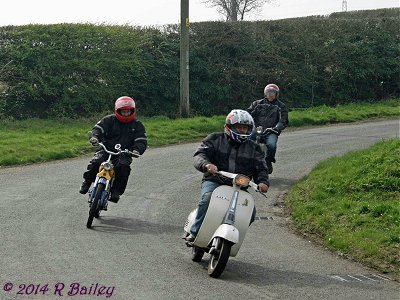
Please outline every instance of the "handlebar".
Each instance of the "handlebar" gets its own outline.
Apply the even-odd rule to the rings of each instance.
[[[237,174],[224,171],[218,171],[217,174],[218,174],[231,179],[233,180],[238,176],[243,176],[247,178],[249,178],[246,176],[241,174]],[[248,186],[251,186],[255,191],[260,193],[265,196],[265,195],[258,190],[258,186],[257,184],[250,180],[249,179]]]
[[[98,145],[100,145],[104,150],[106,152],[109,154],[114,155],[118,155],[122,153],[126,153],[132,156],[133,157],[137,158],[141,156],[140,154],[127,150],[129,149],[122,150],[120,149],[121,145],[120,144],[116,144],[115,146],[117,151],[119,152],[115,152],[109,151],[103,143],[99,142]]]
[[[258,134],[267,134],[272,132],[278,134],[280,133],[272,128],[266,128],[264,131],[263,128],[260,126],[256,128],[257,135]]]

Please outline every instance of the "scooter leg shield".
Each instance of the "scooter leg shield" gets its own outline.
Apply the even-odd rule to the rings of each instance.
[[[239,231],[235,226],[226,224],[221,224],[217,229],[212,237],[211,241],[210,242],[216,237],[219,237],[229,241],[235,244],[237,244],[239,241]]]
[[[190,231],[191,227],[195,220],[197,213],[197,209],[194,209],[188,216],[184,226],[184,231],[190,233]]]

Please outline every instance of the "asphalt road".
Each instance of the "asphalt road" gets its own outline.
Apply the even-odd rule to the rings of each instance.
[[[86,197],[78,193],[81,177],[90,157],[20,167],[0,169],[1,192],[0,197],[0,299],[187,299],[389,299],[399,299],[400,283],[383,277],[375,271],[341,257],[324,249],[293,233],[288,226],[288,221],[282,214],[282,197],[292,184],[309,172],[316,163],[331,156],[341,155],[348,151],[363,148],[383,139],[399,137],[399,120],[392,120],[346,125],[331,126],[287,131],[281,135],[278,145],[277,163],[272,177],[268,199],[255,195],[259,219],[251,226],[241,249],[235,258],[230,259],[220,279],[212,279],[207,274],[208,254],[201,263],[191,262],[189,250],[180,238],[187,214],[197,205],[201,175],[192,165],[192,156],[198,143],[150,149],[139,159],[135,160],[127,190],[118,204],[110,203],[108,212],[94,222],[91,231],[85,227],[88,211]]]

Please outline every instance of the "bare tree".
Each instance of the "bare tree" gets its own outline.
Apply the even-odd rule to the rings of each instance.
[[[273,0],[204,0],[201,2],[208,4],[212,7],[216,7],[218,12],[224,16],[225,16],[227,21],[238,21],[238,17],[241,22],[244,18],[245,14],[251,11],[258,11],[262,8],[265,3],[273,2]]]

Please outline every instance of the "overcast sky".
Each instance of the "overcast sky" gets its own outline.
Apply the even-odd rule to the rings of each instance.
[[[0,26],[33,24],[78,23],[102,23],[119,25],[124,24],[144,26],[151,25],[160,25],[180,22],[180,6],[181,0],[3,0],[0,7]],[[265,4],[262,10],[257,14],[248,15],[245,20],[269,20],[314,15],[324,15],[342,11],[342,0],[275,0],[274,4]],[[214,7],[210,8],[200,0],[190,0],[189,9],[189,18],[191,22],[218,20],[223,20]],[[399,7],[399,0],[347,0],[347,11],[395,7]]]

